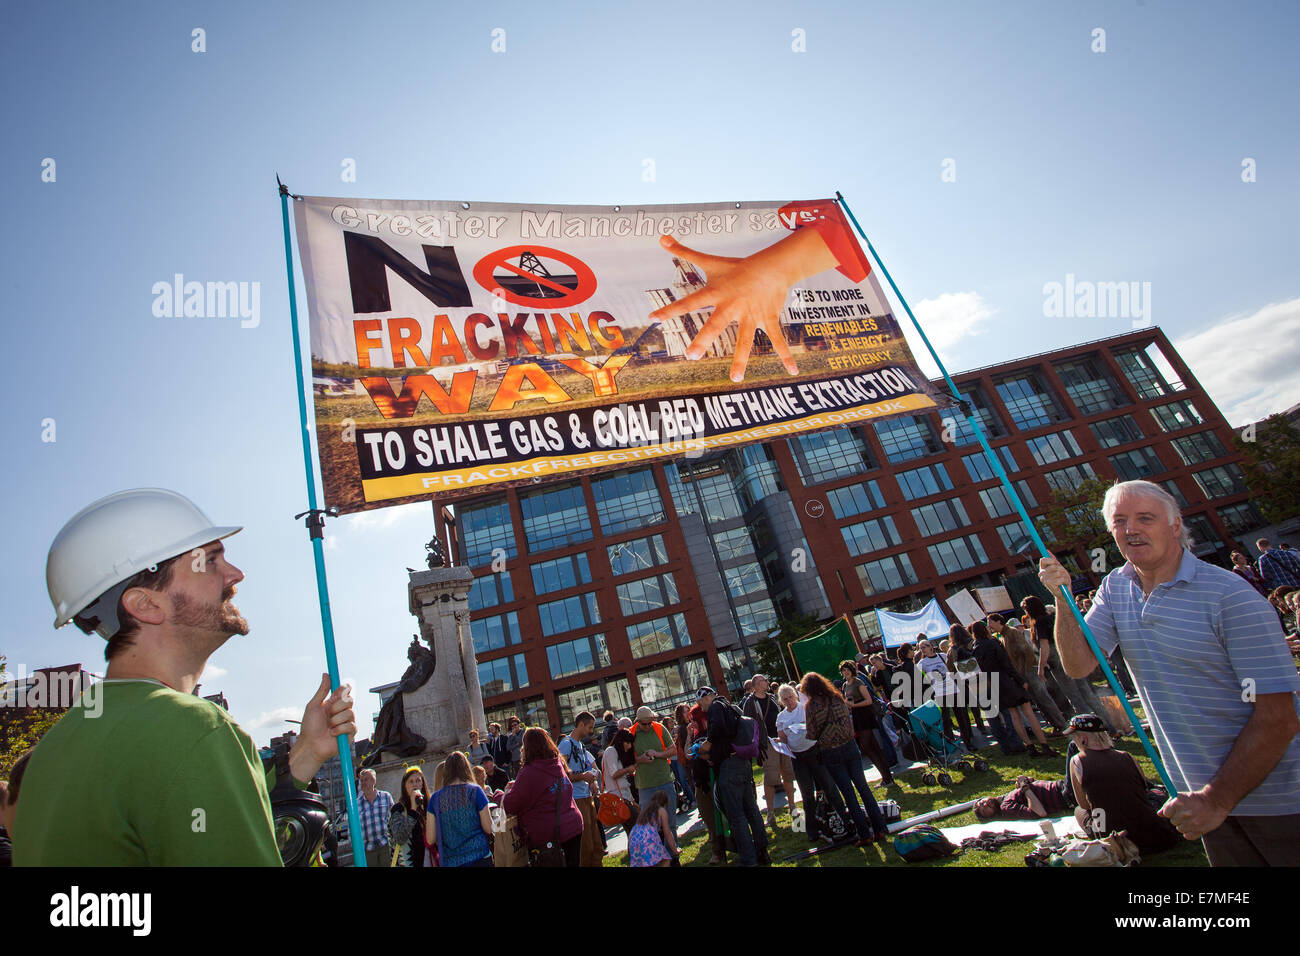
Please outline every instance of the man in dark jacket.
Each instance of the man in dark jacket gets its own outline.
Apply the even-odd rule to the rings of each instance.
[[[771,865],[767,850],[767,840],[763,820],[757,804],[750,758],[736,755],[733,746],[742,716],[736,707],[718,697],[713,689],[708,687],[699,689],[700,706],[707,712],[709,757],[716,774],[716,789],[736,843],[741,866]]]
[[[794,776],[792,759],[770,748],[759,757],[759,765],[764,768],[763,785],[767,810],[767,826],[776,829],[775,808],[776,786],[781,785],[786,792],[787,808],[792,810],[795,805]],[[778,734],[776,718],[782,708],[773,695],[769,694],[770,682],[764,675],[758,674],[751,679],[752,692],[745,700],[741,709],[743,714],[756,720],[762,727],[766,737],[773,740]]]
[[[1004,646],[991,636],[987,626],[979,621],[970,630],[975,639],[971,649],[988,685],[988,691],[994,695],[992,702],[996,713],[986,714],[990,728],[1003,754],[1008,756],[1028,752],[1032,756],[1040,756],[1038,749],[1032,744],[1027,745],[1019,741],[1012,725],[1009,713],[1012,708],[1021,706],[1029,700],[1024,677],[1015,669]],[[1049,749],[1043,756],[1052,755]]]

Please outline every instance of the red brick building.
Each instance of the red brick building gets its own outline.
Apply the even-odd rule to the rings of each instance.
[[[470,565],[477,577],[470,599],[479,672],[490,721],[515,712],[531,723],[562,727],[580,709],[626,713],[643,702],[668,712],[700,683],[737,686],[750,669],[748,650],[788,616],[807,612],[826,619],[846,614],[864,645],[876,635],[874,608],[907,610],[963,587],[988,586],[1028,567],[1028,535],[963,417],[954,409],[887,420],[553,484],[517,487],[454,503],[454,511],[434,502],[435,522],[456,563]],[[1086,478],[1148,478],[1165,486],[1182,503],[1197,555],[1210,556],[1263,523],[1246,490],[1228,424],[1158,328],[1150,328],[954,375],[1034,518],[1044,513],[1054,488],[1071,488]],[[1088,555],[1078,555],[1079,570],[1089,571]]]

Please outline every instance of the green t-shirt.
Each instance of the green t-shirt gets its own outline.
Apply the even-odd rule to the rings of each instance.
[[[107,680],[100,683],[46,733],[31,756],[23,778],[14,829],[14,864],[18,866],[282,866],[273,827],[266,772],[252,740],[221,707],[193,695],[183,694],[150,680]]]
[[[651,763],[637,764],[635,775],[637,790],[663,785],[672,781],[673,775],[669,760],[656,757]],[[662,752],[672,750],[671,736],[665,730],[663,741],[653,727],[643,730],[639,723],[633,725],[634,741],[634,752],[639,755],[648,751]]]

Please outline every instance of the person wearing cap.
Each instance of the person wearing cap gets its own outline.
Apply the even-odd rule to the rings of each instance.
[[[59,627],[71,622],[106,639],[107,674],[46,733],[31,755],[17,820],[22,835],[15,848],[16,866],[218,865],[281,865],[268,793],[275,780],[275,770],[268,777],[253,741],[222,708],[193,694],[209,657],[233,635],[247,635],[249,626],[231,600],[244,574],[227,559],[223,541],[241,528],[215,526],[188,498],[162,489],[135,489],[98,500],[67,521],[50,548],[45,576]],[[336,736],[356,733],[350,688],[345,685],[330,694],[327,674],[307,705],[288,763],[293,782],[301,789],[337,750]],[[97,780],[93,800],[69,781]]]
[[[1115,749],[1104,723],[1094,714],[1080,714],[1070,719],[1068,731],[1071,742],[1079,750],[1068,759],[1070,789],[1077,804],[1075,815],[1080,826],[1092,837],[1101,837],[1121,830],[1125,831],[1144,857],[1171,848],[1180,842],[1180,833],[1168,820],[1158,815],[1150,800],[1150,788],[1134,757],[1127,752]]]
[[[637,767],[635,778],[639,802],[642,807],[647,806],[654,793],[663,791],[667,798],[667,809],[674,836],[677,830],[677,811],[676,788],[670,760],[677,752],[671,736],[651,708],[642,705],[636,713],[636,721],[631,730],[633,736]]]
[[[493,791],[503,791],[510,780],[508,772],[496,764],[494,757],[490,754],[482,758],[480,765],[484,771],[489,788]]]
[[[1300,866],[1300,714],[1297,702],[1300,680],[1275,613],[1264,598],[1240,576],[1195,558],[1175,499],[1163,487],[1143,480],[1112,485],[1103,500],[1103,515],[1126,563],[1105,578],[1085,619],[1103,656],[1121,645],[1166,768],[1178,792],[1160,809],[1188,840],[1201,838],[1211,865]],[[1070,573],[1052,556],[1040,560],[1039,579],[1057,595],[1054,635],[1062,663],[1070,677],[1087,678],[1098,662],[1060,588],[1069,586]]]
[[[711,848],[710,865],[726,864],[726,838],[723,832],[725,826],[719,826],[719,818],[723,813],[715,802],[714,790],[716,779],[709,757],[710,747],[707,740],[708,726],[707,711],[717,694],[712,687],[705,686],[697,689],[695,695],[695,703],[690,709],[686,736],[681,745],[690,756],[696,799],[700,817],[705,823]]]

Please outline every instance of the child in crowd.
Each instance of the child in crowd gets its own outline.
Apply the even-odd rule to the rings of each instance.
[[[628,838],[628,851],[632,867],[668,866],[675,862],[679,853],[667,812],[667,795],[661,791],[654,794],[643,809]]]

